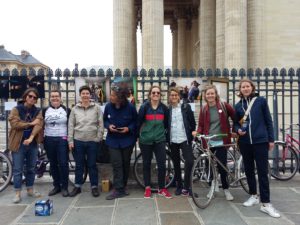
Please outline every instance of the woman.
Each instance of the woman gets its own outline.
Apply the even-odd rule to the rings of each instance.
[[[208,135],[221,134],[228,134],[227,137],[222,138],[218,139],[214,139],[214,141],[218,141],[221,145],[224,144],[231,144],[231,137],[230,126],[228,118],[229,116],[233,121],[234,117],[234,110],[230,104],[221,101],[217,90],[214,85],[207,85],[203,91],[203,96],[206,103],[200,111],[198,128],[197,132],[201,134]],[[228,191],[229,186],[227,178],[227,172],[218,163],[217,167],[221,177],[222,188],[223,188],[226,200],[231,201],[234,199],[230,192]],[[223,165],[227,165],[227,151],[226,147],[214,147],[210,149],[212,150]],[[212,188],[208,195],[208,196],[213,195],[213,190]]]
[[[70,113],[70,109],[67,109],[62,103],[61,96],[61,92],[58,90],[51,90],[50,95],[50,104],[48,108],[43,109],[43,116],[45,125],[44,130],[44,147],[46,151],[50,164],[50,170],[53,180],[53,184],[54,188],[50,191],[48,195],[52,196],[60,192],[61,192],[63,197],[67,197],[69,195],[68,188],[68,177],[69,173],[68,160],[68,147],[67,136],[68,118]]]
[[[196,124],[193,111],[191,109],[190,105],[186,103],[180,104],[180,92],[178,88],[172,87],[169,91],[169,100],[170,104],[169,109],[169,122],[168,139],[169,143],[174,164],[175,172],[175,179],[177,187],[175,193],[177,195],[187,196],[191,195],[190,184],[190,175],[193,164],[192,139],[193,140],[192,132],[196,129]],[[185,161],[184,174],[184,185],[182,185],[181,169],[180,164],[180,148]]]
[[[92,194],[95,198],[99,196],[98,183],[98,171],[96,163],[96,158],[100,140],[102,140],[103,134],[103,118],[100,106],[91,101],[91,90],[89,86],[82,86],[79,90],[81,101],[72,109],[69,120],[68,129],[68,135],[69,149],[72,150],[74,149],[74,156],[76,164],[75,173],[75,186],[69,196],[73,197],[80,193],[81,193],[81,187],[83,183],[83,173],[84,163],[87,163]],[[85,162],[85,158],[87,158],[87,162]]]
[[[130,164],[131,155],[136,141],[136,128],[137,112],[135,108],[132,104],[128,102],[127,97],[129,95],[129,91],[126,87],[122,87],[114,86],[111,91],[110,98],[110,102],[105,107],[104,116],[104,126],[108,131],[106,139],[106,145],[109,147],[110,157],[113,169],[113,182],[114,190],[105,198],[108,200],[112,200],[116,198],[120,198],[128,195],[126,188],[129,174]]]
[[[236,115],[234,122],[234,127],[239,136],[239,147],[243,157],[244,165],[248,184],[251,197],[242,204],[247,207],[252,206],[259,203],[256,186],[255,170],[254,161],[256,165],[259,183],[260,199],[262,203],[260,210],[263,212],[268,214],[273,217],[277,218],[281,216],[270,203],[270,192],[268,176],[268,151],[274,149],[274,135],[272,119],[266,99],[255,95],[255,87],[252,81],[248,79],[242,79],[239,84],[239,95],[241,99],[235,106]]]
[[[26,172],[25,174],[26,178],[25,183],[27,190],[27,196],[38,197],[41,195],[37,192],[34,192],[33,188],[35,177],[35,166],[38,154],[38,149],[37,144],[41,142],[42,138],[41,132],[43,125],[43,119],[41,110],[35,106],[37,102],[39,95],[37,90],[33,88],[29,88],[23,94],[21,103],[14,108],[12,110],[9,117],[11,128],[9,135],[9,150],[12,151],[13,167],[13,175],[15,194],[13,201],[15,203],[21,202],[21,196],[22,178],[24,167],[24,162],[26,167]]]
[[[152,86],[149,90],[148,96],[148,100],[140,107],[138,115],[138,121],[139,143],[140,148],[142,153],[143,163],[143,171],[145,186],[144,198],[151,198],[151,189],[150,185],[151,175],[150,168],[151,170],[151,162],[154,152],[158,168],[158,179],[159,189],[158,194],[167,198],[172,198],[171,194],[168,191],[165,187],[165,180],[166,168],[165,164],[166,160],[166,133],[168,126],[168,107],[161,102],[161,91],[160,87],[156,86]]]

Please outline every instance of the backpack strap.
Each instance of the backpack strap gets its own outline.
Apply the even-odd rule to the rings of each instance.
[[[220,102],[220,105],[222,109],[222,111],[224,111],[226,117],[228,120],[228,114],[226,106],[224,103],[225,102]]]

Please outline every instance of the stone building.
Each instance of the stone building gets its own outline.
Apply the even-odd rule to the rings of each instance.
[[[36,70],[36,72],[40,69],[48,69],[49,67],[45,65],[38,60],[29,53],[28,51],[22,50],[20,55],[16,55],[12,53],[9,51],[7,51],[3,45],[0,45],[0,71],[5,71],[3,70],[7,69],[11,71],[16,68],[19,72],[19,74],[22,69],[26,69],[28,73],[30,69],[32,69]]]
[[[137,55],[136,32],[138,25],[142,31],[142,67],[146,69],[155,68],[153,69],[164,68],[164,59],[163,44],[164,38],[163,25],[170,25],[172,36],[172,68],[184,69],[197,68],[221,68],[265,68],[298,67],[300,56],[300,16],[299,12],[300,0],[169,0],[113,0],[114,67],[122,70],[126,68],[132,69],[137,67]]]

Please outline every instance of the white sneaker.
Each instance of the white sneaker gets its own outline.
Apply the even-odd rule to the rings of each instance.
[[[219,192],[220,191],[219,188],[219,183],[217,179],[216,182],[215,192]]]
[[[16,194],[13,199],[13,203],[17,204],[21,202],[21,196]]]
[[[257,196],[258,195],[251,195],[249,199],[243,203],[243,206],[247,207],[252,206],[258,204],[259,204],[259,200]]]
[[[232,201],[234,198],[231,194],[228,189],[224,189],[224,191],[225,197],[227,201]]]
[[[214,193],[215,189],[214,182],[212,182],[212,184],[210,188],[208,195],[207,193],[207,198],[210,199],[210,198],[214,198]]]
[[[261,211],[270,215],[271,217],[278,218],[280,217],[280,215],[276,209],[271,205],[273,204],[267,203],[263,204],[262,203],[260,210]]]

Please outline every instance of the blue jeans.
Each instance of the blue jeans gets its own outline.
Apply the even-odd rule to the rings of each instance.
[[[25,179],[26,188],[28,189],[32,188],[34,183],[35,177],[35,167],[37,159],[38,154],[38,150],[36,142],[34,142],[27,146],[26,146],[21,143],[18,151],[16,152],[12,152],[13,165],[13,169],[14,189],[17,191],[21,190],[22,184],[22,177],[24,170],[24,163],[25,165],[25,173],[26,181]]]
[[[90,182],[92,188],[97,187],[98,187],[98,170],[96,165],[97,151],[99,146],[97,142],[90,141],[84,142],[85,141],[74,140],[74,158],[76,163],[75,174],[75,186],[77,187],[81,187],[83,183],[83,177],[84,167],[85,163],[87,163],[89,175]]]
[[[54,137],[46,136],[44,140],[44,147],[46,151],[50,164],[50,170],[53,180],[53,186],[58,188],[67,189],[68,187],[68,178],[69,174],[68,159],[68,143],[66,138],[62,137]]]

